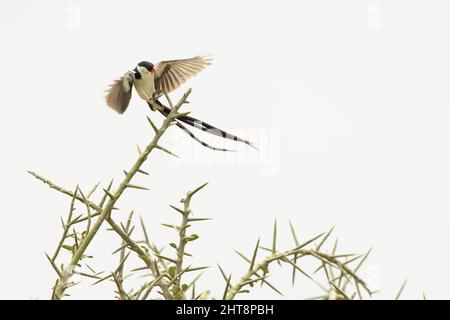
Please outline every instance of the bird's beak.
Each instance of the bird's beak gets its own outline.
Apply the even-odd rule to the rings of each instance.
[[[154,74],[158,71],[157,70],[154,66],[151,71],[152,74]]]

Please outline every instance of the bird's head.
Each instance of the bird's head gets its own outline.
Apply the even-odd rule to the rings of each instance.
[[[150,62],[146,61],[139,62],[135,69],[135,71],[140,73],[141,74],[145,74],[152,73],[152,74],[156,73],[156,69],[154,65]]]

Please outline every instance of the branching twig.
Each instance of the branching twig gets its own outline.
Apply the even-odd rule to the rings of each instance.
[[[365,282],[356,274],[356,270],[351,270],[348,266],[348,262],[344,262],[339,260],[353,255],[344,255],[328,254],[320,250],[323,245],[330,235],[332,230],[325,234],[323,233],[298,246],[298,241],[291,224],[291,230],[294,236],[295,243],[297,244],[296,248],[290,250],[279,252],[276,251],[276,224],[274,227],[274,234],[271,248],[260,247],[258,240],[251,259],[238,252],[237,253],[250,265],[249,269],[239,281],[238,283],[226,290],[225,299],[230,300],[234,299],[238,293],[248,292],[244,287],[251,286],[257,282],[267,283],[266,279],[269,272],[269,267],[272,262],[287,263],[293,267],[293,273],[297,270],[322,288],[326,294],[323,298],[332,299],[348,299],[349,295],[345,292],[345,288],[338,286],[330,276],[328,269],[336,269],[341,271],[342,275],[348,279],[353,279],[356,288],[359,292],[359,286],[363,287],[367,293],[372,294]],[[329,284],[328,290],[315,280],[306,272],[299,267],[297,263],[299,259],[307,256],[312,257],[319,261]],[[261,248],[271,253],[259,263],[255,263],[258,252]],[[312,249],[306,247],[316,240],[320,240],[319,245]]]
[[[152,140],[142,152],[132,167],[126,174],[122,181],[113,193],[104,188],[104,190],[109,199],[106,202],[105,206],[92,205],[93,203],[83,196],[79,196],[75,193],[70,192],[53,184],[48,180],[32,172],[29,173],[47,184],[52,188],[63,193],[73,197],[96,210],[96,214],[92,214],[88,211],[87,221],[95,217],[99,216],[95,222],[90,228],[76,249],[69,264],[61,272],[55,288],[53,298],[60,299],[63,297],[68,286],[68,282],[72,275],[75,268],[83,257],[86,250],[103,223],[110,215],[116,202],[127,188],[136,188],[136,185],[131,184],[132,179],[136,173],[141,171],[140,167],[147,159],[150,153],[156,148],[161,148],[158,144],[159,140],[171,124],[179,115],[178,110],[185,102],[191,91],[190,88],[183,96],[179,102],[174,106],[169,114],[164,121],[162,125],[155,134]],[[171,298],[169,292],[162,292],[166,298]]]

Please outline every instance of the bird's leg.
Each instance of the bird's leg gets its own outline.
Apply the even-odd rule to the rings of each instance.
[[[157,110],[162,111],[163,109],[163,107],[159,104],[156,102],[158,101],[152,98],[147,101],[152,111],[156,111]]]

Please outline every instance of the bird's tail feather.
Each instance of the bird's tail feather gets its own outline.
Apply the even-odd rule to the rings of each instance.
[[[208,144],[197,137],[179,121],[176,118],[175,123],[175,124],[193,139],[200,144],[205,147],[215,151],[232,152],[236,151],[235,150],[220,148],[215,147]],[[171,110],[171,109],[161,104],[159,101],[155,100],[162,108],[163,109],[159,110],[166,118],[168,116]],[[151,109],[152,107],[149,102],[148,104]]]
[[[193,139],[199,143],[203,146],[210,149],[215,151],[234,152],[235,150],[228,149],[222,148],[218,148],[210,145],[206,143],[198,138],[189,130],[178,121],[175,121],[175,124],[185,132]]]
[[[186,124],[198,129],[206,132],[210,134],[215,135],[227,139],[244,143],[256,149],[257,149],[250,141],[240,138],[223,130],[218,128],[198,119],[186,115],[176,118],[180,121]],[[171,110],[170,108],[163,105],[160,101],[155,99],[155,102],[162,108],[158,110],[163,114],[163,115],[167,117]],[[191,135],[192,133],[184,127],[187,131]]]

